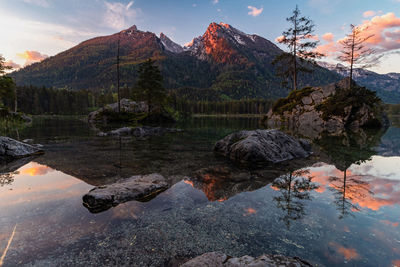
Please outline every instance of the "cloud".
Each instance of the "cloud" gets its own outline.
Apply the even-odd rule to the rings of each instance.
[[[274,40],[279,43],[283,41],[285,37],[283,35],[278,37]]]
[[[400,18],[395,16],[395,14],[391,12],[380,16],[376,16],[368,20],[363,21],[363,23],[359,26],[362,30],[363,37],[364,36],[374,35],[372,38],[368,39],[366,43],[382,52],[388,51],[400,48]]]
[[[334,13],[336,11],[336,7],[344,0],[309,0],[308,2],[308,6],[312,7],[310,8],[318,9],[321,13],[328,14]]]
[[[9,60],[5,62],[5,66],[11,67],[13,69],[20,69],[21,67],[20,65],[11,60]]]
[[[197,4],[195,3],[191,5],[193,6],[191,7],[197,7]]]
[[[131,8],[134,2],[132,1],[126,5],[122,3],[118,2],[112,3],[105,1],[106,11],[104,18],[105,25],[110,28],[118,30],[121,30],[130,26],[133,24],[133,19],[136,18],[140,11],[140,9],[135,9]]]
[[[47,8],[51,5],[50,4],[48,0],[24,0],[22,1],[29,4],[33,4],[41,7]]]
[[[25,63],[24,66],[26,66],[34,63],[39,62],[47,58],[49,56],[47,55],[39,53],[41,52],[35,51],[28,51],[28,50],[22,53],[18,53],[17,56],[20,58],[25,59]]]
[[[393,13],[388,13],[379,16],[375,16],[368,20],[364,20],[358,27],[362,30],[361,37],[367,37],[371,35],[373,36],[364,43],[369,47],[373,49],[378,53],[385,53],[392,52],[397,49],[400,49],[400,18]],[[318,46],[316,50],[329,56],[334,56],[340,51],[341,47],[340,42],[343,38],[334,42],[334,36],[330,33],[325,33],[322,37],[326,43]]]
[[[250,10],[248,13],[248,15],[250,15],[254,17],[259,16],[263,11],[263,7],[262,7],[258,9],[257,8],[252,6],[248,6],[248,10],[249,8]]]
[[[327,42],[332,42],[334,41],[334,37],[333,33],[327,32],[329,33],[325,33],[322,37],[323,40]]]
[[[219,0],[213,0],[212,2],[214,5],[219,3]]]
[[[365,18],[372,17],[376,15],[376,12],[371,10],[367,11],[366,10],[363,14],[364,19]]]

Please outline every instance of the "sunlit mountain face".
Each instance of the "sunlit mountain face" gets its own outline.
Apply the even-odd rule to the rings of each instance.
[[[57,265],[70,260],[74,265],[110,262],[114,266],[123,261],[133,265],[139,261],[147,265],[162,266],[181,257],[189,258],[210,251],[220,250],[231,255],[283,254],[302,258],[315,265],[340,266],[347,264],[366,266],[391,266],[398,263],[400,252],[398,248],[400,215],[400,158],[395,147],[389,151],[388,146],[397,136],[393,127],[383,135],[345,142],[349,137],[336,137],[314,143],[320,148],[309,159],[279,168],[268,166],[258,169],[239,168],[230,162],[213,154],[212,148],[216,141],[230,132],[244,128],[253,129],[258,128],[257,120],[235,119],[199,118],[181,125],[184,131],[178,134],[146,139],[93,137],[80,120],[69,124],[68,137],[64,135],[60,119],[47,118],[43,123],[19,132],[22,138],[29,134],[45,146],[46,154],[31,161],[19,161],[1,167],[0,180],[0,252],[4,253],[3,266],[22,264],[41,265]],[[156,172],[167,177],[170,188],[148,202],[129,201],[94,215],[83,205],[82,196],[93,188],[137,174]]]

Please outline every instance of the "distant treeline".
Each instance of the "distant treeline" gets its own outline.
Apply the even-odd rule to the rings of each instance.
[[[113,87],[106,91],[102,91],[99,93],[85,90],[56,89],[43,87],[25,86],[18,86],[17,91],[18,111],[29,114],[38,115],[46,114],[63,115],[85,115],[92,111],[111,103],[117,102],[117,96]],[[190,101],[174,96],[169,97],[169,105],[177,111],[183,114],[263,114],[267,112],[272,105],[273,100],[258,99],[246,100],[218,101]],[[132,95],[132,91],[125,88],[121,88],[121,98],[128,98]],[[4,102],[10,109],[14,110],[14,103],[13,99],[8,99]]]
[[[199,101],[175,100],[173,104],[174,109],[182,113],[187,114],[265,114],[272,106],[275,100],[265,99],[246,99],[244,100],[222,101],[221,102]]]

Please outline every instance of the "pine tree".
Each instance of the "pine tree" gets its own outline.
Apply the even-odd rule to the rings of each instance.
[[[8,99],[14,97],[15,91],[15,84],[12,78],[6,75],[6,71],[12,69],[11,67],[5,65],[5,59],[0,54],[0,104],[6,99]]]
[[[159,69],[154,63],[153,59],[149,59],[140,66],[138,71],[139,75],[138,80],[135,86],[135,94],[138,99],[146,101],[148,105],[148,112],[149,114],[157,109],[160,111],[163,106],[166,99],[166,91],[162,83],[163,78]]]
[[[288,47],[289,52],[285,52],[279,55],[274,59],[273,63],[277,68],[277,74],[287,79],[292,79],[293,85],[293,90],[297,90],[298,78],[298,72],[310,72],[313,70],[306,66],[314,63],[317,58],[321,58],[323,54],[314,51],[319,41],[312,41],[311,39],[313,35],[315,25],[314,25],[313,21],[306,17],[302,17],[297,5],[291,16],[286,19],[291,25],[287,30],[282,33],[282,37],[278,41]]]
[[[350,25],[351,32],[342,40],[341,39],[340,43],[342,47],[341,54],[337,59],[349,65],[350,70],[349,75],[348,88],[351,89],[352,83],[353,71],[354,67],[361,68],[365,68],[373,66],[379,62],[379,56],[375,57],[373,55],[375,51],[369,48],[365,45],[366,41],[373,37],[375,35],[369,35],[365,36],[364,32],[368,29],[362,28],[354,25]]]

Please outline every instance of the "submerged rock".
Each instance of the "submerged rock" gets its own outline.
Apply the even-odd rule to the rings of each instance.
[[[42,154],[45,152],[37,147],[24,143],[18,141],[11,138],[7,137],[0,136],[0,159],[14,159],[26,157],[36,155]]]
[[[169,186],[164,177],[159,174],[151,174],[143,176],[141,175],[131,177],[109,185],[96,187],[83,196],[83,202],[84,206],[94,213],[103,211],[122,203],[133,200],[143,201],[147,201],[151,199],[161,192],[167,189]]]
[[[210,252],[199,256],[181,265],[181,267],[201,267],[205,266],[222,267],[263,267],[286,266],[301,267],[305,266],[308,267],[312,265],[298,258],[294,258],[280,255],[269,255],[265,254],[255,258],[247,255],[239,258],[235,258],[219,252]]]
[[[142,127],[125,127],[121,128],[108,132],[100,132],[99,131],[98,136],[123,136],[132,135],[136,137],[145,137],[149,136],[162,135],[166,133],[174,133],[183,131],[180,129],[170,128],[156,127],[144,126]]]
[[[215,144],[214,151],[238,162],[250,164],[265,163],[277,163],[298,158],[307,158],[311,153],[311,146],[309,142],[305,140],[298,140],[278,130],[255,130],[251,131],[242,131],[236,132],[227,136]]]

